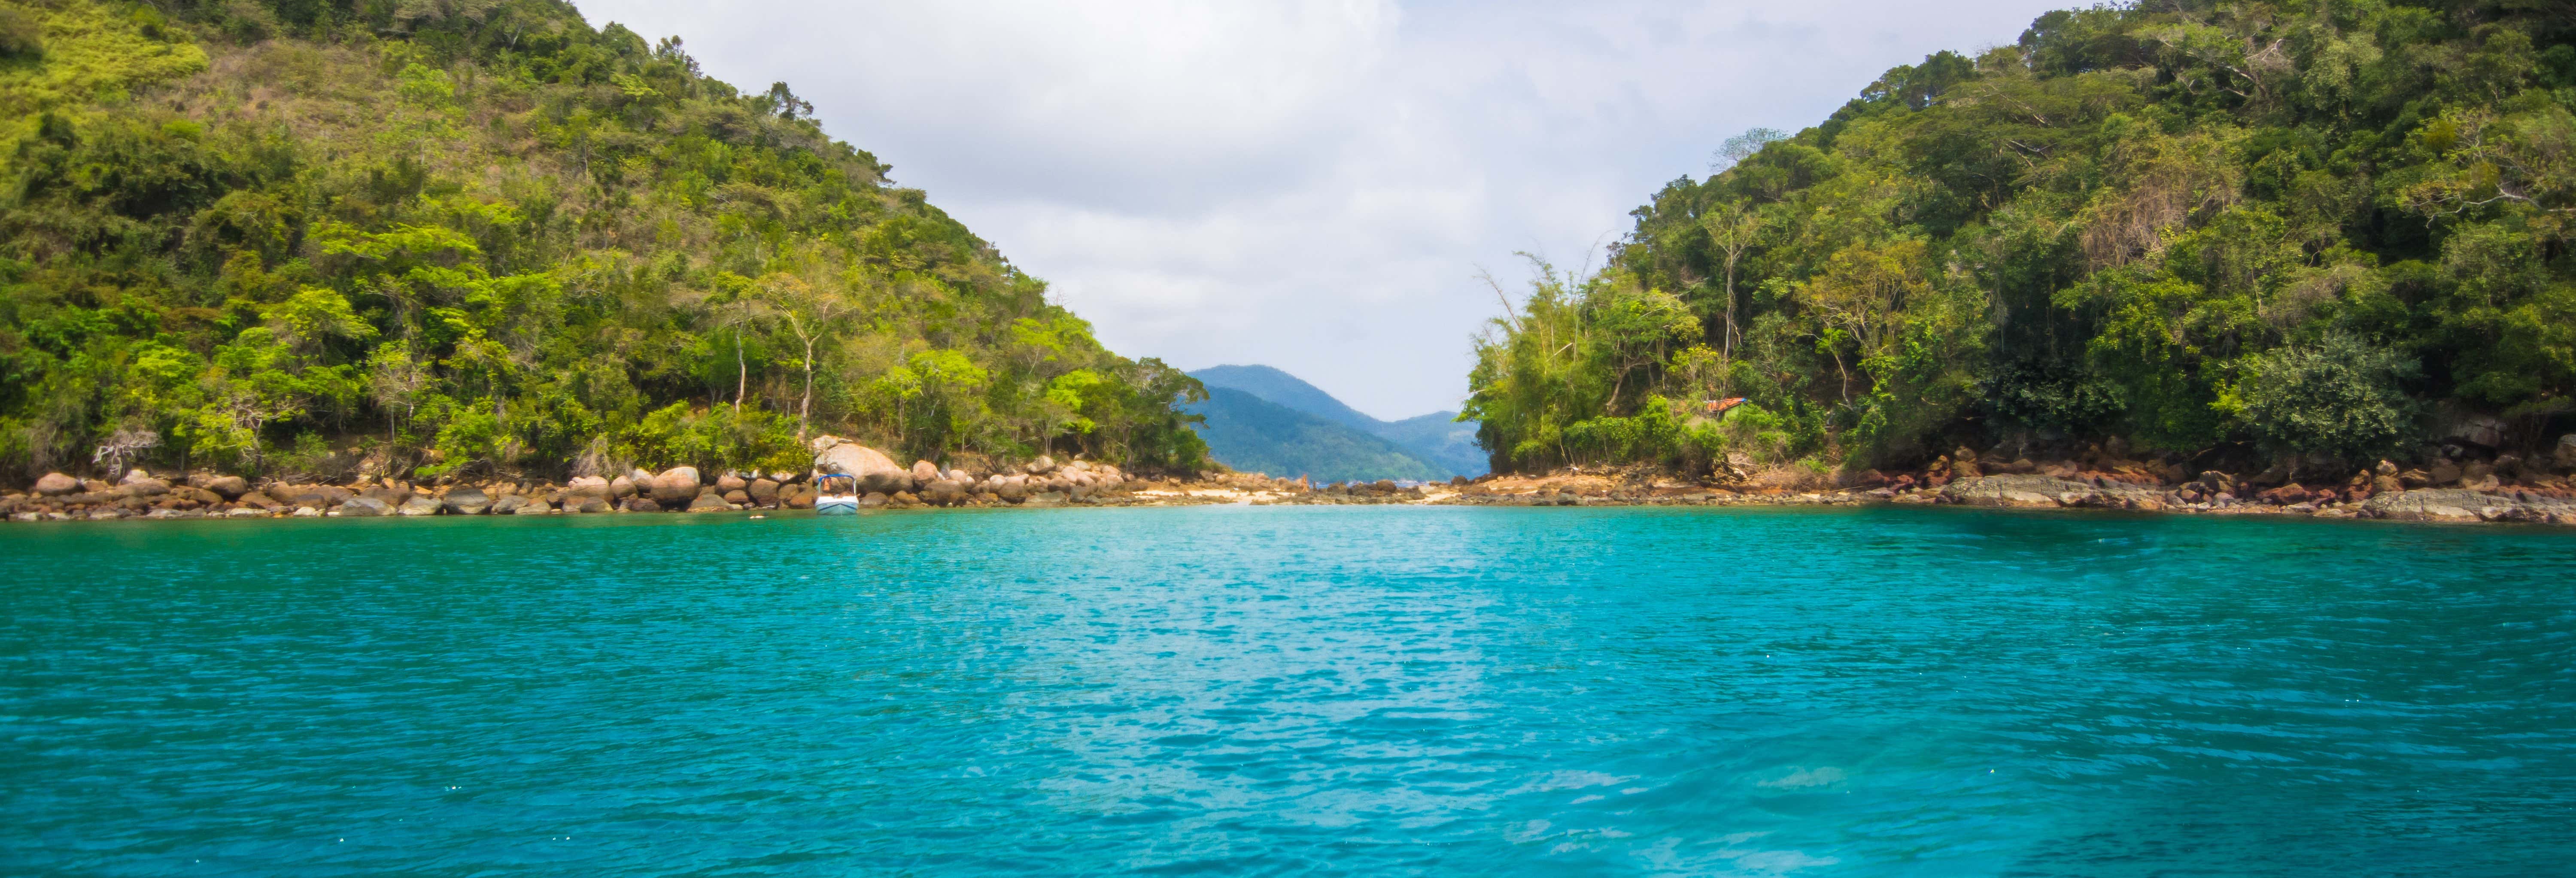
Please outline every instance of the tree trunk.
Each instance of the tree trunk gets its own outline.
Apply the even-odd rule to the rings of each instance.
[[[804,375],[803,392],[799,410],[799,427],[797,433],[797,440],[800,446],[804,444],[809,426],[812,376],[813,371],[812,352],[814,342],[811,338],[803,339],[804,347],[803,365]]]
[[[747,367],[744,360],[743,349],[740,329],[737,327],[737,353],[738,379],[737,394],[733,407],[738,420],[743,396],[747,387]]]

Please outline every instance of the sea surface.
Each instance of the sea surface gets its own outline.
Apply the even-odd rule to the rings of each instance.
[[[0,527],[0,875],[2325,875],[2539,876],[2576,874],[2576,532],[2535,528],[1911,509],[1762,510],[1216,507],[870,514],[854,518],[677,516],[73,523]]]

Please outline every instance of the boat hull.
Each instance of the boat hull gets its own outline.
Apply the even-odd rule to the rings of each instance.
[[[818,497],[814,508],[817,515],[850,515],[858,512],[858,497]]]

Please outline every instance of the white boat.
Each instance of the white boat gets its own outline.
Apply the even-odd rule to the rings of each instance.
[[[860,506],[856,477],[845,474],[816,475],[814,482],[817,492],[814,509],[818,515],[846,515],[855,514]]]

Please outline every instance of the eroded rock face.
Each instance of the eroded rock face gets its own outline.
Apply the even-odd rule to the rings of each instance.
[[[679,466],[668,469],[652,478],[651,496],[657,501],[665,503],[688,500],[696,496],[703,486],[699,473],[694,467]]]
[[[83,487],[80,481],[62,473],[56,472],[46,474],[37,480],[34,486],[36,493],[45,496],[61,496],[81,492]]]
[[[911,487],[912,473],[898,466],[884,453],[856,443],[839,442],[818,451],[813,469],[819,474],[845,474],[857,477],[861,493],[890,493]]]
[[[2110,508],[2143,508],[2143,504],[2154,500],[2151,492],[2124,483],[2106,488],[2086,482],[2041,475],[2003,475],[1960,478],[1942,487],[1942,497],[1947,502],[1965,505],[2001,507],[2039,507],[2080,506]]]
[[[2401,521],[2450,522],[2470,522],[2505,519],[2520,505],[2515,499],[2460,489],[2441,488],[2377,494],[2363,504],[2363,514],[2370,517]]]

